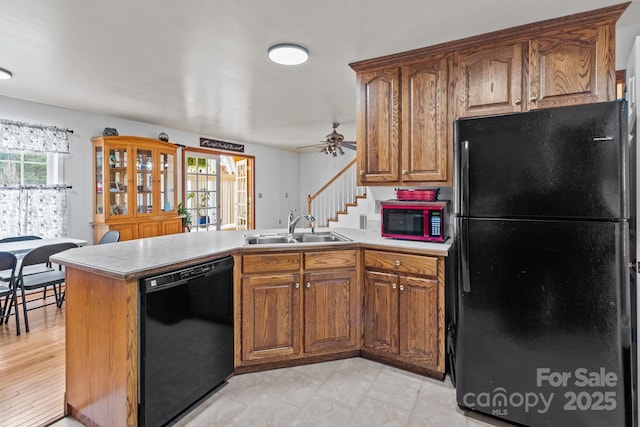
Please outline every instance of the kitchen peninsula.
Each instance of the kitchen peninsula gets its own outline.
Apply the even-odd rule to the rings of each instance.
[[[134,426],[138,424],[139,280],[144,277],[228,256],[234,256],[234,364],[237,373],[360,355],[439,378],[444,377],[444,285],[445,261],[451,247],[451,240],[444,243],[409,242],[382,238],[377,230],[336,229],[351,242],[245,245],[244,232],[238,231],[177,234],[74,249],[55,255],[54,261],[66,266],[67,276],[66,300],[66,383],[65,412],[87,425],[123,425]],[[252,286],[256,283],[264,283],[262,297],[277,299],[289,294],[293,311],[286,311],[288,322],[276,324],[284,328],[287,341],[283,346],[281,330],[272,348],[269,336],[254,336],[244,312],[251,311],[251,318],[267,322],[272,321],[257,310],[252,311]],[[327,323],[338,324],[334,312],[343,310],[349,317],[339,326],[323,329],[304,319],[314,309],[314,321],[334,315]],[[317,332],[326,329],[335,331],[335,340],[318,339]],[[323,300],[336,301],[336,296],[349,301],[329,310]],[[290,277],[272,291],[268,285],[273,277]],[[280,233],[284,230],[253,230],[247,234]],[[316,295],[314,279],[327,286]],[[365,323],[364,319],[383,319],[393,315],[389,321]],[[262,348],[247,349],[254,342],[261,342]],[[373,313],[374,306],[385,308],[383,313]],[[331,285],[335,285],[337,293],[331,294]]]

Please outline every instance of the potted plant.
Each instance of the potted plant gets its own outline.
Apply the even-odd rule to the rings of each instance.
[[[202,188],[200,191],[200,202],[198,206],[198,223],[201,225],[210,224],[210,219],[207,213],[207,209],[209,204],[210,196],[210,192],[205,189],[207,188]]]
[[[183,202],[179,202],[177,209],[178,215],[182,216],[182,225],[184,230],[186,231],[190,231],[191,219],[191,212],[188,211],[184,205]]]

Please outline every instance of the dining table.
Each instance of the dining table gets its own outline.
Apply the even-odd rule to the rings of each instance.
[[[47,245],[62,243],[73,243],[79,246],[84,246],[88,243],[86,240],[66,237],[58,237],[56,238],[48,238],[28,240],[0,243],[0,251],[12,253],[17,256],[23,255],[35,248]]]

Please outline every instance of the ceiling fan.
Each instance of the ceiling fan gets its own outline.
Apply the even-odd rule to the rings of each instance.
[[[339,122],[334,122],[332,132],[326,135],[324,143],[297,147],[298,149],[312,147],[321,147],[320,153],[329,154],[336,158],[338,154],[344,155],[344,151],[343,148],[354,150],[356,149],[355,145],[357,141],[345,141],[344,136],[335,130],[339,126]]]

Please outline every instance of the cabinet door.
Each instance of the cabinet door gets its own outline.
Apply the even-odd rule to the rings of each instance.
[[[154,177],[154,171],[158,166],[158,162],[154,155],[154,150],[145,146],[143,147],[136,147],[135,152],[135,163],[136,173],[135,177],[136,185],[136,207],[137,217],[154,215],[156,202],[153,194],[157,193],[156,180]]]
[[[133,240],[139,238],[138,233],[138,223],[127,223],[123,224],[108,224],[108,230],[104,230],[106,231],[110,230],[120,231],[120,236],[119,241]]]
[[[439,312],[438,297],[438,280],[400,276],[399,283],[399,351],[400,356],[414,360],[418,362],[434,366],[438,366],[438,353],[439,345],[438,338],[440,334],[438,317],[444,314]]]
[[[356,348],[357,344],[357,293],[355,287],[355,270],[347,271],[306,273],[304,277],[304,352],[309,353]]]
[[[447,180],[448,174],[449,146],[448,133],[448,60],[445,56],[439,59],[432,59],[403,67],[402,72],[403,85],[402,102],[402,163],[401,178],[402,183],[435,181],[442,182]]]
[[[572,29],[553,37],[538,38],[530,41],[529,54],[529,109],[535,109],[607,101],[615,99],[615,65],[606,66],[615,59],[615,35],[613,25],[606,25],[598,28],[588,28]]]
[[[357,158],[360,186],[369,183],[399,181],[400,115],[399,109],[400,85],[400,67],[391,68],[359,73],[357,77],[357,139],[358,143]]]
[[[397,290],[398,276],[394,274],[366,271],[365,284],[365,304],[364,315],[365,323],[364,346],[371,349],[397,354],[398,350],[398,294]]]
[[[252,276],[242,277],[242,357],[243,361],[261,360],[300,354],[300,299],[299,274],[278,274],[276,275]]]
[[[138,225],[138,238],[155,237],[161,235],[161,221],[151,221],[149,222],[140,222]]]
[[[159,212],[166,214],[171,213],[176,211],[176,184],[177,180],[176,169],[176,157],[175,150],[169,149],[161,149],[156,151],[155,155],[158,156],[158,177],[156,178],[158,183],[158,189],[157,194],[158,200],[156,204],[159,208]]]
[[[178,219],[172,218],[174,219],[162,220],[162,235],[174,234],[181,233],[183,228],[182,225],[182,218],[176,218]]]
[[[129,166],[129,158],[130,147],[126,145],[122,145],[108,144],[105,149],[105,154],[109,158],[102,161],[109,163],[104,165],[106,166],[108,183],[103,182],[103,192],[109,192],[108,200],[103,208],[106,214],[107,220],[120,219],[131,217],[133,213],[130,204],[130,186],[131,182]]]
[[[488,49],[455,52],[454,56],[455,96],[456,108],[455,117],[466,117],[517,112],[523,111],[523,67],[526,63],[523,59],[523,47],[521,43]]]

